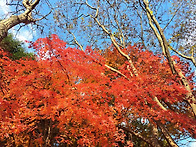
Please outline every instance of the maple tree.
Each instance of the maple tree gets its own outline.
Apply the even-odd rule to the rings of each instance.
[[[137,145],[136,140],[140,140],[144,145],[159,146],[177,146],[175,139],[181,134],[190,136],[196,139],[196,122],[194,114],[189,104],[184,99],[188,92],[184,86],[180,83],[180,78],[172,73],[168,60],[161,55],[155,55],[150,51],[142,49],[142,46],[138,45],[117,49],[114,44],[104,51],[102,50],[94,50],[88,47],[84,51],[74,48],[66,47],[66,43],[59,39],[57,35],[52,35],[49,37],[41,38],[29,45],[37,50],[37,60],[28,59],[12,61],[4,51],[0,51],[0,73],[1,79],[0,84],[0,145],[15,146],[111,146],[130,146]],[[194,90],[193,72],[192,74],[189,69],[189,64],[182,61],[176,56],[172,56],[172,60],[176,61],[175,69],[181,71],[186,77],[193,92]],[[129,56],[129,60],[121,54]]]

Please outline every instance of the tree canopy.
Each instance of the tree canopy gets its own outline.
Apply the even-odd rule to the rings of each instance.
[[[49,37],[39,39],[30,45],[37,50],[37,60],[21,60],[13,61],[6,57],[6,53],[0,52],[3,56],[1,59],[1,117],[1,132],[1,145],[20,146],[38,146],[36,145],[47,146],[66,146],[133,146],[139,143],[144,145],[159,146],[177,146],[176,140],[182,135],[189,136],[195,138],[196,123],[194,114],[191,110],[191,105],[184,100],[189,92],[184,85],[181,84],[181,79],[172,73],[169,66],[169,62],[161,55],[154,55],[152,52],[142,49],[142,46],[129,46],[121,51],[129,55],[132,62],[127,61],[118,51],[113,44],[106,52],[100,50],[94,51],[89,47],[84,51],[74,48],[66,47],[66,43],[59,39],[57,35],[52,35]],[[194,89],[193,73],[189,71],[189,64],[182,61],[177,56],[172,56],[172,59],[176,61],[175,68],[185,74],[192,90]],[[130,68],[134,65],[135,69]],[[115,66],[115,69],[110,66]]]

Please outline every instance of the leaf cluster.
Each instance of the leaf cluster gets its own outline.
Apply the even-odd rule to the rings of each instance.
[[[130,46],[123,50],[128,53],[133,60],[138,72],[138,76],[134,75],[129,63],[120,58],[115,48],[106,52],[93,51],[89,46],[84,52],[75,48],[66,47],[66,43],[59,39],[57,35],[52,35],[49,37],[41,38],[30,45],[37,50],[37,60],[28,59],[12,61],[7,57],[5,52],[1,51],[0,66],[1,85],[0,86],[0,144],[10,146],[55,146],[56,143],[60,146],[117,146],[150,145],[142,136],[149,139],[153,139],[153,128],[159,125],[158,130],[158,136],[159,140],[164,147],[168,145],[164,137],[160,126],[164,126],[173,135],[183,134],[194,135],[196,128],[194,119],[188,110],[189,106],[184,103],[182,99],[187,92],[183,86],[178,83],[178,77],[172,75],[167,62],[161,55],[155,55],[151,52],[142,50],[140,46]],[[119,72],[111,72],[106,63],[117,68]],[[139,145],[138,140],[142,142]],[[114,58],[109,55],[112,54]]]

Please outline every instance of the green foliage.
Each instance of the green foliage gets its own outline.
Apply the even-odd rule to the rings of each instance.
[[[34,54],[32,53],[27,53],[22,45],[23,43],[20,41],[16,39],[14,39],[12,34],[9,34],[8,36],[3,39],[0,43],[0,48],[1,48],[5,51],[9,53],[10,57],[10,59],[15,60],[17,60],[23,57],[27,57],[35,59],[34,58]]]

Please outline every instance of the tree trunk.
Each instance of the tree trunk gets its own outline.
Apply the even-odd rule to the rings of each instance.
[[[17,25],[21,23],[23,23],[28,24],[36,21],[37,20],[33,19],[31,13],[33,9],[37,6],[40,0],[36,0],[33,2],[29,2],[29,0],[23,0],[23,4],[26,9],[27,10],[23,13],[19,15],[13,15],[6,19],[0,21],[0,42],[7,36],[8,32],[8,30]]]
[[[196,99],[193,94],[190,87],[189,83],[186,78],[183,74],[181,70],[180,69],[176,70],[175,66],[175,62],[171,59],[171,56],[168,48],[169,43],[168,43],[164,34],[161,27],[160,26],[158,22],[153,14],[153,13],[149,7],[149,3],[148,0],[143,0],[143,2],[145,6],[146,12],[149,22],[150,27],[151,27],[155,34],[159,42],[162,49],[164,55],[167,59],[170,66],[171,70],[174,75],[178,75],[179,76],[181,80],[181,84],[184,85],[185,89],[188,91],[187,95],[185,99],[188,103],[191,106],[193,115],[195,118],[196,120]],[[154,25],[155,23],[155,27]]]

